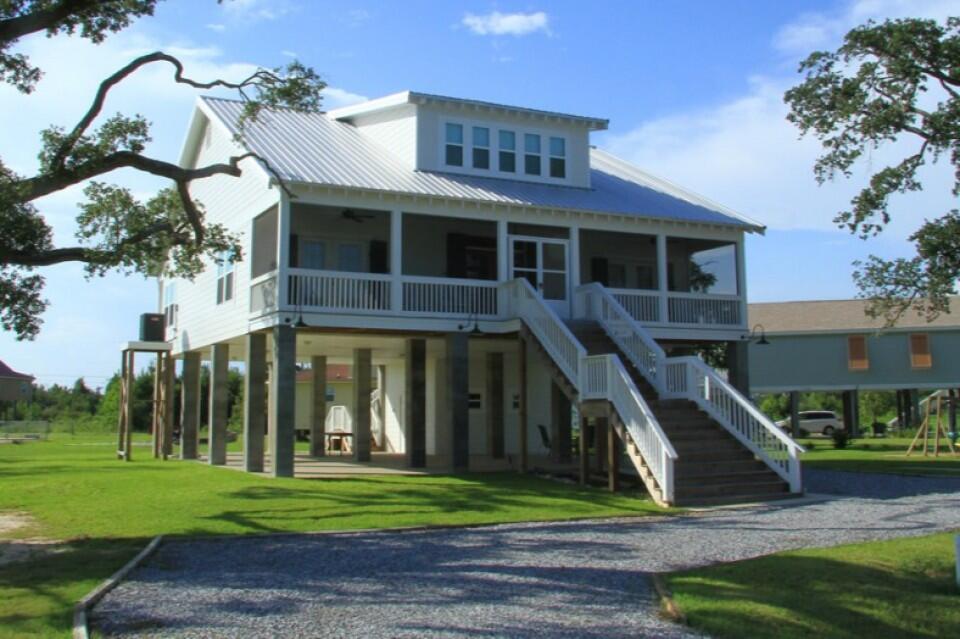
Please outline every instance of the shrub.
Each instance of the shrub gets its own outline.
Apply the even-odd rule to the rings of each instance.
[[[833,445],[835,449],[845,449],[849,442],[850,437],[846,430],[834,430],[831,436],[833,441]]]

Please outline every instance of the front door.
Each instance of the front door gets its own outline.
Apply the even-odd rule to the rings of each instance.
[[[533,287],[560,317],[567,318],[570,313],[568,275],[568,241],[544,238],[511,236],[511,269],[512,278],[523,278],[528,280]]]

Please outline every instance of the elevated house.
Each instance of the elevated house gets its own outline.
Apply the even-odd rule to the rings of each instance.
[[[952,400],[960,384],[960,360],[955,356],[960,350],[960,318],[955,314],[941,314],[932,321],[912,310],[904,314],[893,327],[885,327],[885,319],[867,316],[867,300],[799,301],[749,304],[749,324],[763,327],[768,344],[750,343],[749,356],[752,393],[790,393],[795,417],[799,393],[817,391],[842,393],[845,425],[855,433],[860,425],[858,394],[861,390],[897,391],[898,422],[915,426],[921,419],[919,407],[921,390],[944,390]],[[956,310],[960,298],[952,298],[951,305]]]
[[[247,371],[244,468],[288,476],[295,472],[294,435],[297,420],[309,422],[312,457],[326,454],[327,383],[322,373],[330,364],[350,364],[352,456],[360,463],[398,454],[407,467],[449,470],[579,468],[582,477],[602,466],[615,487],[619,468],[635,470],[660,503],[778,497],[801,491],[797,447],[746,399],[744,235],[764,230],[760,225],[590,146],[590,133],[608,127],[603,119],[410,92],[405,92],[328,112],[266,111],[236,139],[242,103],[203,97],[196,105],[180,161],[186,166],[203,166],[251,151],[240,178],[220,176],[193,183],[192,195],[203,203],[210,222],[221,223],[241,239],[245,260],[232,264],[220,260],[193,281],[162,281],[163,310],[174,355],[184,360],[184,434],[189,440],[196,423],[199,361],[209,360],[213,377],[210,463],[225,464],[223,381],[228,361],[243,360]],[[731,383],[689,353],[694,346],[720,342],[727,344]],[[296,369],[312,369],[310,402],[295,403]]]

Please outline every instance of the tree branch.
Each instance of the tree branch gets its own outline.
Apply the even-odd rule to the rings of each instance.
[[[54,29],[70,16],[93,8],[100,4],[100,0],[62,0],[48,8],[6,19],[0,20],[0,46],[5,45],[29,34],[44,30]]]

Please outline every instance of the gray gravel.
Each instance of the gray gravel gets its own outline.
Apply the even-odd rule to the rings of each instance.
[[[282,536],[169,542],[94,609],[94,625],[107,636],[149,637],[693,637],[690,631],[661,620],[648,574],[747,558],[783,550],[920,534],[960,528],[960,481],[809,471],[806,481],[811,490],[836,493],[825,498],[714,511],[681,517],[506,525],[480,528],[404,532]],[[859,489],[869,493],[864,497],[847,496]]]

